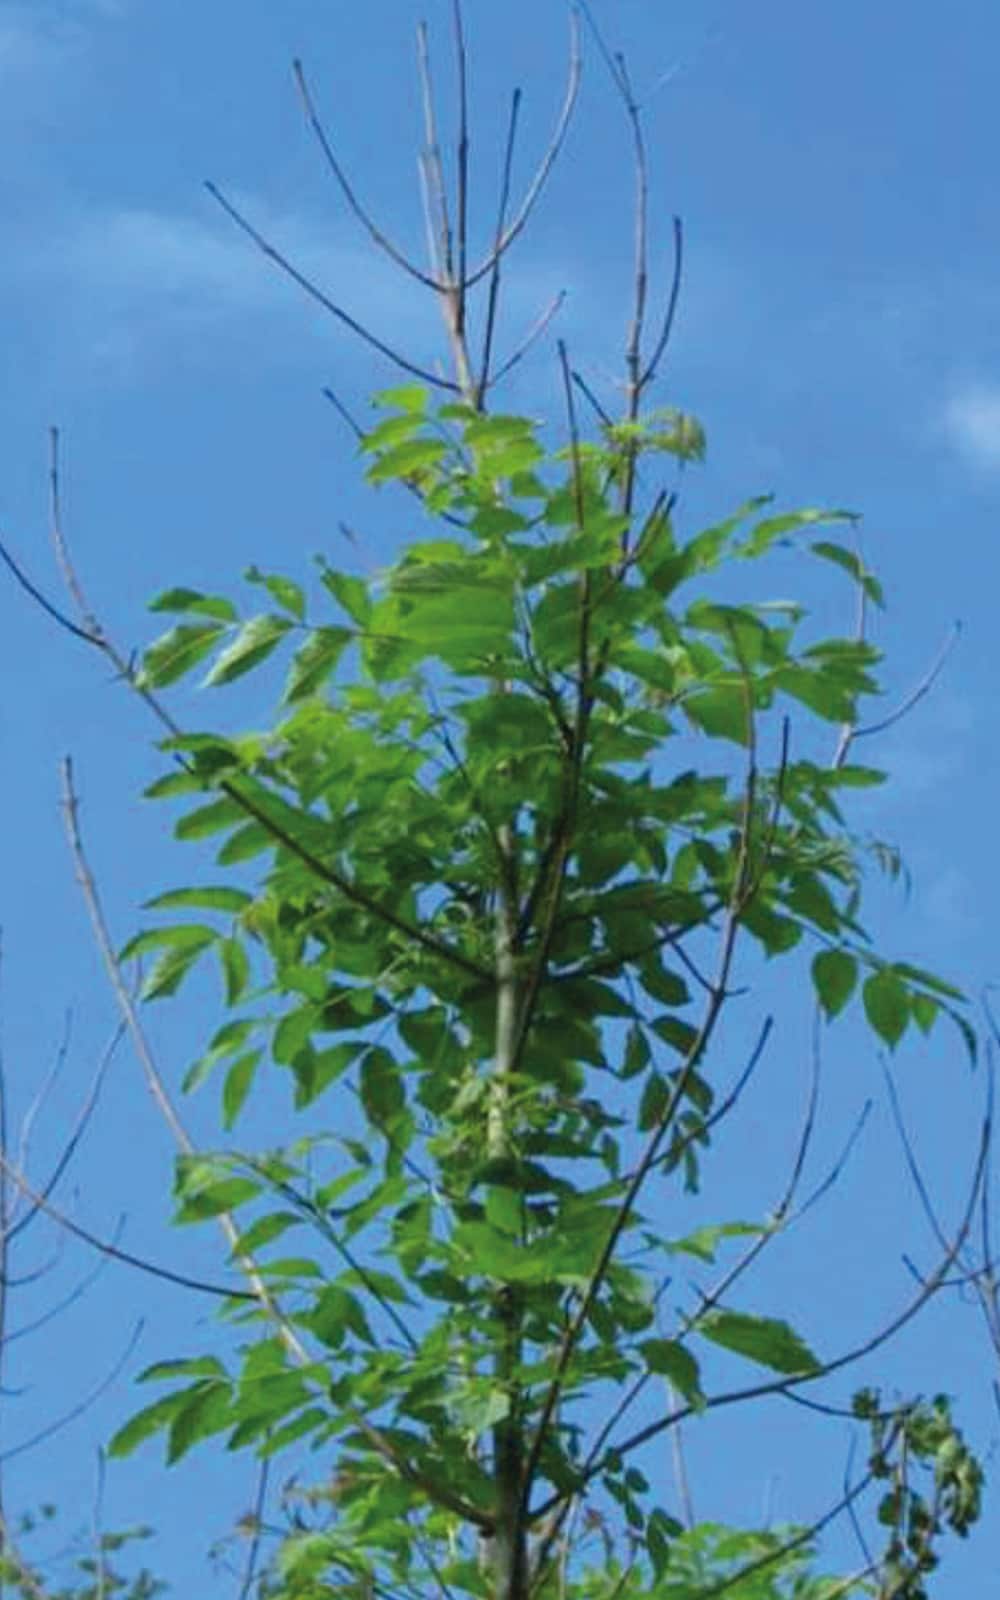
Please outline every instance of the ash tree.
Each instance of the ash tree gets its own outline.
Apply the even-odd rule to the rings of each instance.
[[[364,207],[297,65],[303,106],[333,180],[372,241],[424,286],[443,314],[448,366],[423,369],[310,279],[216,187],[214,197],[268,258],[404,374],[363,426],[335,394],[370,485],[402,490],[420,527],[391,565],[368,579],[319,558],[316,576],[250,569],[251,603],[174,585],[152,602],[172,622],[135,666],[90,611],[57,530],[83,634],[161,719],[166,769],[149,793],[180,808],[177,837],[217,842],[217,872],[153,900],[160,913],[116,958],[146,960],[145,997],[173,997],[196,962],[219,962],[227,1012],[185,1082],[219,1081],[227,1140],[217,1151],[181,1150],[175,1179],[178,1223],[221,1219],[228,1230],[227,1339],[147,1370],[158,1396],[121,1428],[111,1450],[121,1456],[163,1432],[171,1462],[210,1438],[290,1473],[284,1513],[262,1501],[248,1528],[260,1557],[242,1592],[299,1600],[327,1595],[680,1600],[923,1596],[943,1533],[965,1534],[978,1516],[981,1476],[941,1396],[890,1403],[868,1388],[848,1403],[868,1439],[865,1465],[818,1524],[742,1530],[694,1520],[661,1465],[664,1442],[768,1397],[822,1392],[836,1413],[844,1389],[823,1384],[884,1345],[950,1278],[981,1190],[988,1133],[971,1160],[967,1203],[908,1302],[849,1349],[822,1348],[788,1305],[760,1306],[750,1269],[806,1208],[800,1192],[816,1112],[812,1085],[790,1176],[766,1222],[720,1221],[711,1210],[717,1129],[741,1116],[741,1090],[769,1047],[770,1017],[746,1029],[762,952],[785,985],[815,990],[817,1035],[847,1008],[860,1009],[880,1047],[951,1027],[958,1060],[976,1044],[961,991],[872,943],[861,900],[872,847],[851,824],[853,797],[885,779],[854,756],[880,667],[864,618],[883,598],[846,511],[784,510],[758,495],[711,528],[687,526],[679,471],[704,455],[702,427],[684,411],[652,403],[680,298],[682,228],[656,317],[651,313],[644,121],[624,60],[592,31],[619,93],[635,153],[634,280],[620,392],[604,400],[540,325],[507,357],[497,353],[501,277],[563,144],[581,77],[577,28],[557,127],[522,200],[511,183],[520,98],[513,97],[493,232],[480,258],[469,243],[469,101],[463,16],[451,16],[457,73],[453,182],[446,179],[423,32],[424,191],[432,259],[426,268],[406,257]],[[798,602],[739,599],[791,544],[856,595],[861,624],[845,637],[821,637]],[[189,725],[164,692],[199,670],[211,689],[260,673],[262,709],[276,660],[285,674],[276,709],[241,734],[201,697]],[[500,379],[534,346],[558,377],[559,406],[545,425],[493,403]],[[817,1536],[845,1512],[875,1527],[855,1572],[816,1573]],[[250,1151],[239,1143],[240,1111],[255,1093],[275,1104],[285,1083],[293,1103],[273,1148]],[[702,1225],[680,1237],[670,1226],[679,1191],[698,1194]],[[746,1365],[734,1387],[714,1382],[717,1350]]]

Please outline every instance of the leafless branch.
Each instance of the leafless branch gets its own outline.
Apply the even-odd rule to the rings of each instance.
[[[643,390],[657,377],[659,366],[671,338],[682,284],[683,270],[683,226],[680,217],[673,216],[673,268],[667,306],[660,332],[648,361],[641,374],[640,384]]]
[[[251,1514],[252,1520],[252,1529],[239,1596],[239,1600],[249,1600],[254,1588],[261,1549],[264,1511],[266,1503],[270,1465],[270,1458],[264,1456],[258,1464],[257,1485],[254,1508]]]
[[[566,299],[566,291],[560,289],[539,316],[518,347],[500,366],[492,378],[490,386],[497,384],[509,374],[539,340],[560,310]]]
[[[118,1026],[94,1076],[87,1096],[78,1112],[73,1126],[65,1141],[51,1174],[42,1187],[41,1194],[45,1200],[52,1194],[72,1161],[97,1105],[105,1077],[114,1053],[124,1034],[124,1026]],[[32,1209],[10,1226],[8,1237],[11,1241],[24,1231],[38,1213],[36,1209]],[[23,1143],[18,1163],[22,1169],[25,1163],[25,1147]]]
[[[256,228],[234,203],[225,196],[214,182],[206,179],[205,188],[231,219],[270,261],[328,312],[365,342],[401,369],[418,378],[435,388],[457,393],[458,385],[437,373],[410,360],[378,337],[329,296]]]
[[[256,1293],[214,1283],[175,1271],[127,1251],[93,1233],[41,1195],[13,1165],[9,1160],[0,1154],[0,1166],[7,1176],[35,1207],[42,1211],[65,1232],[77,1238],[108,1258],[119,1261],[147,1274],[199,1292],[210,1294],[222,1299],[258,1302],[260,1298]]]
[[[511,188],[513,158],[522,95],[519,88],[513,91],[499,192],[497,219],[494,238],[494,258],[489,277],[486,312],[478,382],[478,402],[481,406],[486,391],[490,384],[490,370],[501,279],[501,253],[499,247],[505,225]]]
[[[89,1392],[85,1398],[27,1439],[0,1452],[0,1463],[4,1463],[33,1449],[49,1440],[82,1415],[110,1388],[127,1364],[143,1331],[144,1324],[141,1319],[136,1324],[131,1336],[114,1365],[101,1381]]]
[[[417,56],[424,121],[425,144],[420,163],[426,180],[431,232],[434,240],[433,264],[443,285],[448,288],[454,281],[453,235],[436,122],[435,100],[431,73],[427,26],[422,21],[417,28]]]
[[[874,735],[885,731],[907,716],[918,703],[930,693],[960,637],[962,629],[961,621],[956,621],[952,626],[931,666],[913,689],[895,709],[883,718],[862,727],[844,726],[833,762],[834,767],[839,767],[846,759],[850,747],[857,739]]]
[[[424,286],[434,291],[440,288],[438,280],[424,272],[381,230],[364,207],[338,159],[318,113],[309,87],[301,60],[295,59],[291,67],[306,117],[329,167],[354,215],[376,245],[400,268]]]
[[[553,135],[519,208],[511,222],[506,226],[499,242],[495,242],[487,256],[468,276],[466,285],[469,289],[492,271],[497,257],[503,255],[523,230],[543,189],[564,142],[572,116],[578,94],[582,70],[582,61],[578,12],[574,6],[570,14],[569,69],[565,96]]]

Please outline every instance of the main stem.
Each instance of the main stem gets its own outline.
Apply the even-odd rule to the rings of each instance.
[[[493,1457],[496,1500],[494,1551],[495,1600],[525,1600],[529,1591],[526,1537],[522,1507],[525,1442],[520,1392],[515,1375],[521,1360],[521,1328],[523,1312],[520,1293],[514,1285],[501,1285],[495,1297],[495,1315],[499,1327],[494,1366],[496,1381],[508,1396],[509,1410],[493,1429]],[[516,962],[517,907],[512,891],[515,840],[513,827],[505,823],[498,832],[502,863],[496,903],[495,936],[497,998],[495,1057],[489,1102],[487,1148],[491,1161],[511,1155],[510,1120],[511,1077],[519,1029],[519,998]]]
[[[524,1475],[527,1455],[522,1398],[517,1375],[522,1355],[523,1296],[515,1285],[499,1284],[493,1302],[497,1335],[493,1373],[498,1386],[508,1397],[508,1412],[493,1428],[493,1469],[495,1496],[495,1520],[492,1550],[494,1600],[528,1600],[530,1585],[525,1515]],[[488,1160],[502,1160],[515,1154],[511,1137],[511,1090],[519,1040],[521,999],[517,967],[518,907],[516,820],[511,818],[497,829],[498,854],[494,928],[496,997],[495,1053],[488,1101],[486,1139]],[[465,402],[482,411],[483,397],[473,374],[464,315],[465,283],[445,272],[447,287],[441,302],[456,377]],[[494,686],[500,693],[509,691],[509,684],[499,679]]]

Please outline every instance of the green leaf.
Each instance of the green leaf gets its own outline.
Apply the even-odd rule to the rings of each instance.
[[[189,613],[208,616],[226,622],[235,622],[239,616],[232,603],[224,597],[206,595],[190,588],[176,587],[162,592],[149,603],[148,609],[155,612]]]
[[[262,1053],[260,1050],[252,1050],[239,1057],[230,1067],[224,1080],[222,1099],[223,1107],[223,1124],[227,1130],[231,1129],[238,1117],[251,1088]]]
[[[114,1434],[107,1447],[109,1456],[113,1458],[122,1458],[129,1455],[145,1440],[168,1427],[174,1416],[186,1399],[186,1390],[175,1394],[167,1395],[139,1411]]]
[[[855,989],[858,977],[858,963],[854,956],[845,950],[830,949],[820,952],[814,959],[811,967],[813,983],[821,1005],[827,1017],[832,1019],[844,1009]]]
[[[248,954],[241,939],[233,937],[220,940],[217,946],[217,951],[221,964],[227,1005],[234,1005],[241,999],[248,986],[250,975],[250,966]]]
[[[726,1239],[760,1235],[767,1230],[759,1224],[735,1222],[722,1224],[708,1224],[679,1239],[669,1241],[667,1247],[671,1252],[691,1254],[708,1263],[714,1263],[719,1245]]]
[[[290,704],[316,693],[335,670],[344,651],[353,638],[351,631],[342,627],[322,627],[311,632],[305,642],[293,656],[283,693],[283,701]]]
[[[890,968],[882,968],[865,980],[862,992],[865,1014],[873,1030],[892,1050],[905,1033],[910,1017],[910,999],[905,983]]]
[[[323,564],[321,568],[321,581],[351,619],[360,627],[366,627],[371,614],[372,606],[367,583],[362,578],[337,571]]]
[[[247,891],[227,886],[203,886],[168,891],[144,902],[143,909],[168,909],[180,907],[189,907],[226,912],[239,912],[252,902],[252,897]]]
[[[195,1222],[234,1210],[260,1193],[261,1185],[259,1180],[234,1174],[231,1162],[217,1157],[201,1155],[181,1155],[177,1161],[175,1187],[178,1203],[175,1219],[178,1223]]]
[[[625,1080],[642,1073],[649,1064],[651,1057],[650,1048],[645,1033],[639,1025],[632,1025],[626,1037],[626,1046],[621,1075]]]
[[[388,1050],[375,1046],[367,1051],[361,1062],[360,1075],[361,1100],[369,1120],[375,1127],[381,1130],[391,1125],[405,1108],[405,1094],[399,1067]]]
[[[698,1363],[684,1345],[675,1340],[651,1339],[640,1343],[639,1348],[650,1372],[665,1377],[686,1401],[696,1404],[704,1399],[701,1389]]]
[[[173,995],[201,954],[204,947],[164,951],[157,959],[143,983],[141,993],[142,999],[148,1001]]]
[[[696,1331],[712,1342],[773,1370],[790,1375],[819,1372],[822,1365],[793,1329],[783,1320],[760,1317],[718,1308],[698,1319]]]
[[[664,967],[658,956],[652,956],[642,961],[639,966],[639,976],[643,989],[653,998],[668,1006],[679,1006],[687,1004],[691,998],[686,984],[680,975]]]
[[[658,1072],[652,1072],[646,1079],[640,1101],[638,1120],[638,1127],[641,1132],[649,1131],[660,1123],[665,1113],[671,1104],[671,1092],[669,1082]]]
[[[303,1219],[294,1212],[285,1211],[271,1213],[257,1219],[239,1234],[230,1252],[230,1261],[237,1261],[241,1255],[255,1254],[265,1246],[284,1234],[290,1227],[302,1225]]]
[[[225,1379],[227,1375],[225,1367],[215,1356],[200,1356],[191,1358],[182,1358],[158,1361],[143,1370],[139,1377],[140,1382],[160,1381],[181,1376]],[[171,1398],[183,1400],[189,1390],[180,1390]]]
[[[247,621],[240,629],[233,640],[220,654],[203,681],[204,686],[216,686],[229,683],[251,670],[270,655],[292,625],[286,618],[271,614],[261,614]]]
[[[144,954],[165,949],[183,951],[204,949],[219,937],[214,929],[198,924],[176,924],[170,926],[142,931],[127,942],[120,952],[118,959],[123,962]]]
[[[684,697],[683,709],[691,722],[713,737],[726,738],[745,747],[749,741],[749,727],[746,691],[741,681],[730,684],[703,689]]]
[[[422,437],[405,441],[393,447],[380,451],[365,475],[370,483],[377,485],[386,481],[405,480],[417,476],[440,461],[448,452],[449,448],[441,439]]]
[[[228,1426],[231,1420],[231,1398],[229,1384],[206,1380],[185,1397],[185,1403],[176,1410],[170,1422],[168,1431],[167,1462],[172,1465],[198,1443],[218,1433]]]
[[[343,1345],[348,1333],[352,1333],[366,1344],[373,1345],[375,1341],[362,1305],[358,1298],[339,1285],[330,1285],[322,1290],[308,1318],[308,1324],[317,1338],[330,1348],[338,1349]]]
[[[220,848],[216,859],[220,866],[237,864],[257,856],[274,844],[273,835],[263,824],[256,822],[248,822],[234,830]]]
[[[254,564],[244,573],[245,581],[263,586],[279,606],[286,610],[300,622],[304,619],[306,609],[305,596],[300,585],[287,577],[275,574],[264,574]]]
[[[882,586],[875,576],[865,567],[857,553],[849,548],[831,542],[817,541],[810,546],[812,553],[837,565],[849,573],[862,588],[867,596],[880,608],[884,608],[885,598]]]
[[[187,673],[210,653],[226,630],[221,623],[180,623],[162,636],[144,651],[141,671],[139,677],[140,686],[146,685],[156,688],[167,687]]]
[[[373,398],[375,404],[390,409],[397,409],[408,413],[423,414],[429,406],[430,392],[424,385],[409,384],[390,387],[377,392]]]
[[[142,996],[146,1001],[174,994],[191,967],[208,947],[218,941],[216,930],[199,925],[175,925],[170,927],[148,930],[134,937],[121,951],[119,959],[125,961],[152,951],[158,952],[158,958],[143,982]]]
[[[177,822],[174,831],[177,839],[188,840],[203,838],[241,821],[245,814],[237,802],[226,795],[188,813]]]
[[[815,525],[839,522],[856,522],[858,518],[856,513],[846,510],[827,510],[810,508],[782,514],[762,520],[751,531],[745,542],[738,547],[738,555],[753,558],[764,554],[777,539]]]

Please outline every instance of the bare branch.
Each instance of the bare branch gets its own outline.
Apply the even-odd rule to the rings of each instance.
[[[486,391],[490,385],[490,369],[500,286],[502,256],[499,247],[506,220],[511,186],[513,158],[521,99],[521,90],[517,87],[513,93],[501,176],[494,244],[494,257],[490,274],[484,331],[478,383],[478,404],[481,405]]]
[[[106,1074],[116,1049],[124,1035],[124,1025],[118,1025],[93,1078],[90,1089],[77,1115],[74,1125],[64,1143],[54,1167],[41,1191],[43,1199],[47,1199],[54,1191],[71,1162],[90,1121],[97,1104]],[[24,1231],[38,1213],[37,1208],[33,1208],[11,1225],[7,1237],[10,1242]],[[22,1143],[19,1165],[23,1171],[26,1146]]]
[[[322,391],[325,398],[329,401],[358,441],[363,442],[366,436],[364,430],[352,414],[330,387],[326,386]]]
[[[433,259],[439,276],[449,288],[454,282],[453,237],[448,204],[447,190],[440,153],[426,23],[420,22],[417,28],[417,53],[425,131],[425,146],[420,163],[425,176],[431,219],[436,208],[437,216],[437,232]]]
[[[791,1396],[791,1390],[822,1380],[868,1356],[887,1342],[919,1312],[937,1290],[943,1286],[967,1239],[982,1183],[987,1154],[992,1136],[992,1118],[988,1113],[983,1119],[979,1151],[974,1168],[968,1199],[957,1231],[934,1272],[920,1284],[918,1291],[894,1318],[846,1352],[823,1363],[818,1370],[773,1380],[703,1398],[698,1405],[684,1404],[613,1446],[617,1455],[624,1456],[698,1410],[715,1409],[773,1395]],[[587,1483],[603,1469],[603,1460],[589,1458],[580,1471],[581,1482]],[[544,1517],[563,1497],[557,1494],[536,1510],[536,1517]]]
[[[0,1452],[0,1463],[4,1463],[27,1452],[50,1439],[86,1412],[112,1385],[128,1363],[144,1328],[144,1321],[139,1319],[125,1347],[111,1369],[84,1399],[27,1439]]]
[[[0,540],[0,557],[6,565],[19,585],[44,611],[64,629],[78,638],[89,644],[101,647],[101,642],[84,628],[79,626],[49,600],[43,593],[28,577],[4,543]]]
[[[175,1271],[127,1251],[96,1235],[70,1217],[50,1200],[44,1198],[5,1156],[0,1153],[0,1168],[35,1207],[44,1212],[65,1232],[77,1238],[108,1258],[119,1261],[147,1274],[202,1293],[207,1293],[226,1300],[240,1300],[260,1303],[260,1297],[256,1293],[214,1283]]]
[[[962,626],[961,621],[955,621],[934,661],[922,679],[898,707],[883,719],[854,730],[853,739],[869,736],[886,730],[900,720],[928,694],[939,676],[961,634]]]
[[[252,1531],[244,1571],[243,1580],[239,1594],[239,1600],[249,1600],[254,1590],[261,1547],[261,1541],[270,1467],[270,1459],[264,1456],[259,1462],[257,1478],[257,1490],[255,1498],[254,1508],[250,1515],[252,1519]]]
[[[515,350],[500,366],[490,381],[489,387],[493,386],[509,374],[537,342],[551,323],[565,302],[566,290],[559,290],[534,323],[519,346]]]
[[[455,278],[457,292],[456,315],[456,332],[459,337],[465,338],[465,304],[468,245],[469,157],[468,74],[461,0],[452,0],[452,13],[458,84],[458,122],[456,196],[457,218],[457,246],[458,252]]]
[[[610,413],[605,409],[591,388],[582,377],[578,370],[574,369],[572,373],[572,381],[581,391],[605,426],[612,426],[614,420]]]
[[[661,330],[649,359],[641,375],[640,386],[644,390],[657,376],[659,365],[669,344],[673,329],[683,276],[683,226],[680,217],[675,215],[673,219],[673,269],[667,306]]]
[[[398,367],[434,387],[458,393],[458,385],[439,374],[412,361],[387,344],[333,300],[311,279],[296,267],[289,258],[269,241],[218,188],[212,180],[205,180],[205,187],[220,206],[267,258],[296,283],[313,299],[366,343]]]
[[[506,226],[502,236],[482,262],[472,271],[466,281],[466,287],[470,288],[491,272],[498,257],[503,255],[523,230],[543,189],[564,142],[578,95],[582,69],[578,12],[574,6],[570,15],[571,30],[567,87],[563,103],[554,132],[519,209],[510,224]]]
[[[306,78],[302,62],[297,57],[291,65],[305,114],[327,163],[352,212],[376,245],[387,254],[393,262],[422,285],[436,291],[441,287],[437,279],[424,272],[400,249],[396,246],[374,221],[360,201],[337,157],[317,111]]]

